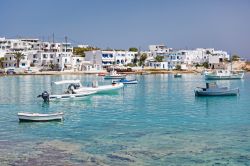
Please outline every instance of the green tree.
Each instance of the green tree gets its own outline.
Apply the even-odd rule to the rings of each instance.
[[[140,56],[139,63],[140,67],[142,65],[144,65],[146,58],[147,60],[147,55],[148,54],[144,53]]]
[[[136,47],[132,47],[128,49],[130,50],[128,51],[134,52],[138,52],[138,49]]]
[[[135,54],[135,56],[133,60],[134,67],[135,66],[137,66],[138,58],[139,55],[137,54]],[[140,53],[139,52],[139,54],[140,54]]]
[[[15,52],[14,55],[15,60],[16,58],[17,64],[17,68],[19,68],[20,61],[23,59],[24,59],[25,55],[20,52]]]
[[[181,70],[181,65],[176,65],[175,69],[177,70]]]
[[[49,67],[53,70],[55,67],[54,63],[51,61],[50,62]]]
[[[0,68],[3,68],[3,65],[4,57],[1,57],[0,60]]]
[[[239,61],[240,57],[241,56],[235,55],[233,55],[231,59],[233,61]]]
[[[163,62],[164,56],[157,55],[155,58],[156,61],[159,62]]]
[[[85,53],[86,51],[99,50],[99,48],[93,47],[79,48],[81,47],[74,47],[73,50],[73,54],[78,55],[82,56],[80,57],[85,57]]]
[[[202,65],[203,67],[208,68],[209,66],[208,62],[204,62]]]
[[[212,53],[208,50],[207,49],[206,54],[210,54]]]

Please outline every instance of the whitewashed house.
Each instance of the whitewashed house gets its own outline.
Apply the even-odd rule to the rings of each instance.
[[[93,65],[94,64],[102,65],[102,67],[107,68],[105,67],[111,66],[115,64],[115,65],[122,66],[126,65],[130,63],[133,63],[133,61],[137,52],[125,51],[111,51],[93,50],[95,51],[91,51],[85,52],[85,59],[86,61],[90,61]]]
[[[154,62],[149,62],[148,66],[155,69],[162,69],[169,70],[169,67],[168,62],[158,62],[152,61]]]
[[[161,44],[159,45],[149,45],[149,52],[151,53],[150,56],[155,57],[158,55],[159,56],[164,56],[166,54],[170,53],[172,50],[172,48],[167,48],[165,45]]]

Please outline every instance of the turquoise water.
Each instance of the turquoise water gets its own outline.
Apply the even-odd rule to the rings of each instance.
[[[195,97],[193,91],[195,87],[205,86],[204,77],[198,74],[187,74],[180,78],[174,78],[173,75],[130,75],[129,78],[138,78],[139,84],[135,85],[129,85],[114,93],[93,95],[79,101],[50,102],[49,104],[44,104],[41,99],[35,97],[44,90],[56,92],[62,91],[64,87],[51,87],[50,82],[67,79],[81,79],[85,85],[90,84],[94,80],[98,80],[100,84],[108,84],[112,82],[93,75],[33,76],[20,76],[0,77],[0,165],[250,165],[250,74],[246,74],[245,80],[230,80],[216,81],[220,86],[239,87],[241,96],[219,97]],[[62,122],[34,123],[18,123],[17,112],[35,112],[46,113],[63,111],[66,119]]]

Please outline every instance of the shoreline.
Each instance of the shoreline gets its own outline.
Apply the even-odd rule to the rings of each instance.
[[[105,71],[92,72],[80,71],[42,71],[44,72],[28,73],[19,73],[11,75],[4,74],[0,74],[0,77],[5,76],[17,76],[36,75],[98,75],[98,73],[109,73]],[[190,71],[185,70],[181,71],[173,70],[139,70],[141,71],[123,72],[118,72],[119,74],[134,75],[132,74],[141,75],[159,74],[174,74],[178,73],[183,74],[197,74],[201,73],[201,71],[193,70],[188,70]],[[245,70],[246,73],[250,71]]]
[[[92,74],[97,75],[99,73],[109,73],[105,71],[92,72],[78,71],[44,71],[43,72],[29,73],[19,73],[11,75],[5,74],[1,74],[0,77],[3,76],[17,76],[34,75],[94,75]],[[198,71],[177,71],[159,70],[143,70],[141,71],[123,72],[119,72],[117,73],[122,74],[133,75],[131,74],[143,75],[144,73],[148,75],[153,74],[174,74],[179,73],[184,74],[188,74],[201,73]]]

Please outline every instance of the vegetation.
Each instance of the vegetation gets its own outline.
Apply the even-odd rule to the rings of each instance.
[[[208,62],[205,62],[201,65],[205,68],[208,69],[209,67],[209,66]]]
[[[139,66],[140,66],[144,65],[146,58],[147,60],[147,55],[148,54],[144,53],[140,56],[139,62]]]
[[[17,64],[17,68],[19,68],[20,62],[23,58],[24,60],[25,55],[20,52],[15,52],[14,55],[15,60],[16,58]]]
[[[157,55],[155,58],[156,61],[159,62],[163,62],[164,56]]]
[[[73,50],[73,54],[78,55],[82,56],[80,57],[85,57],[85,53],[86,51],[99,50],[99,48],[93,47],[82,48],[78,47],[74,47]]]
[[[128,63],[127,66],[130,67],[134,67],[137,66],[133,63]]]
[[[128,49],[130,50],[128,51],[134,52],[138,52],[138,49],[136,47],[132,47]]]
[[[36,65],[34,63],[30,63],[30,67],[34,67]]]
[[[138,54],[135,54],[135,56],[133,62],[134,66],[137,66],[138,58]]]
[[[51,61],[49,65],[49,66],[52,70],[56,67],[55,66],[52,61]]]
[[[176,70],[181,70],[181,65],[176,65],[176,69],[175,67]]]
[[[3,68],[3,65],[4,57],[1,57],[0,60],[0,68]]]
[[[239,61],[240,57],[241,56],[235,55],[233,55],[231,59],[233,61]]]
[[[208,50],[207,49],[206,54],[210,54],[212,53]]]

